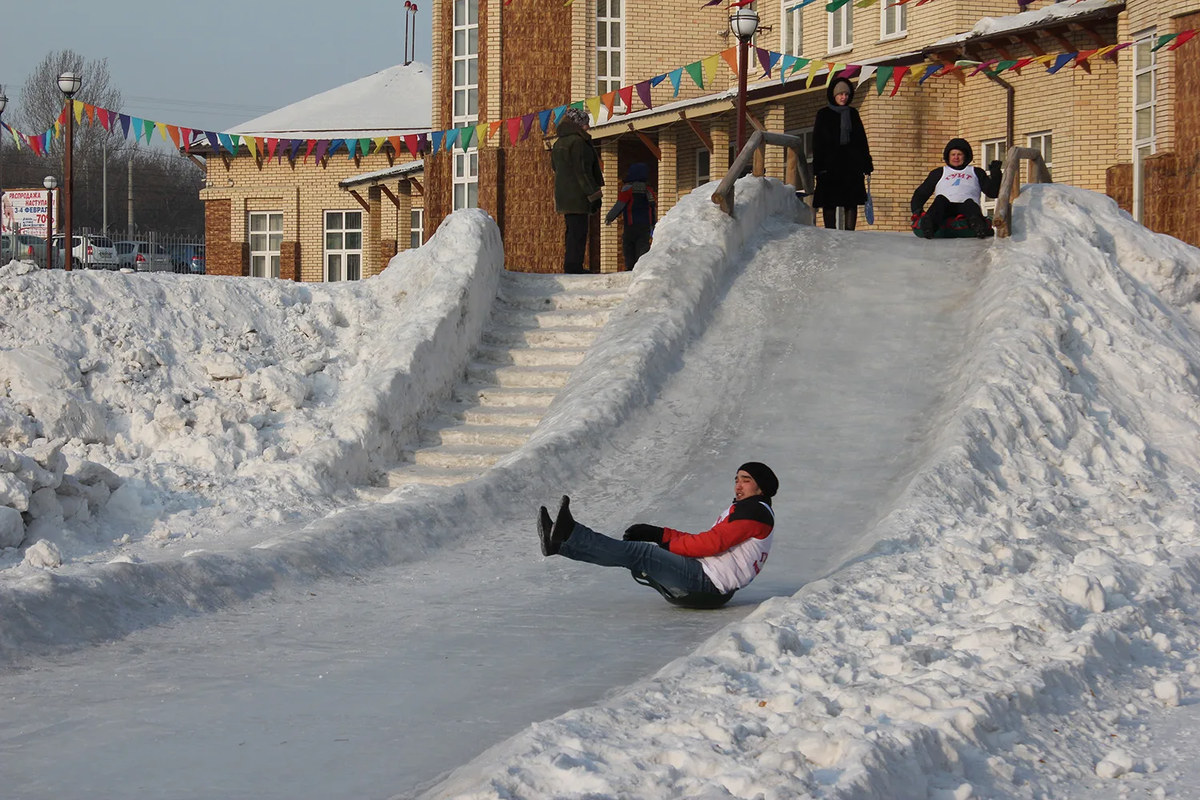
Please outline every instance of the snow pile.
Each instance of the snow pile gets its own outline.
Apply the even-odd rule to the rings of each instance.
[[[947,401],[938,445],[893,512],[876,527],[871,550],[845,570],[788,598],[775,598],[651,680],[612,701],[541,723],[462,768],[429,796],[469,798],[574,796],[903,797],[1044,796],[1062,781],[1098,781],[1153,768],[1119,746],[1132,719],[1196,691],[1200,569],[1196,521],[1200,460],[1197,396],[1200,392],[1200,340],[1190,316],[1200,283],[1198,251],[1142,229],[1102,196],[1061,186],[1028,188],[1016,206],[1015,240],[997,243],[974,309],[975,329]]]
[[[333,286],[187,275],[40,271],[15,261],[0,270],[0,404],[0,548],[47,541],[68,564],[108,561],[115,541],[127,561],[182,554],[170,545],[178,540],[218,548],[247,543],[242,531],[318,515],[353,501],[351,485],[368,483],[381,465],[395,460],[422,412],[450,391],[476,344],[494,297],[503,257],[497,230],[482,211],[454,215],[424,248],[398,255],[378,278]],[[21,578],[33,564],[14,548],[0,554],[0,579]]]

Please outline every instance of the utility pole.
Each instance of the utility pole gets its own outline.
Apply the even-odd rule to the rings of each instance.
[[[133,194],[133,157],[131,152],[129,156],[128,167],[127,202],[128,236],[132,240],[134,233],[134,217]]]

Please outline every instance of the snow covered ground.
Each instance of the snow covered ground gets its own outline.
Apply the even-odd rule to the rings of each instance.
[[[775,426],[778,440],[815,439],[828,451],[874,435],[869,416],[846,395],[844,427],[778,430],[804,413],[752,416],[735,385],[745,380],[786,400],[837,389],[824,375],[772,374],[770,352],[744,359],[764,368],[751,377],[738,374],[738,341],[709,353],[712,390],[677,396],[674,374],[689,375],[687,355],[724,302],[749,303],[728,282],[797,265],[820,273],[807,254],[841,250],[880,272],[924,252],[937,270],[949,248],[981,272],[970,292],[955,299],[901,298],[914,310],[959,319],[966,329],[949,350],[923,351],[937,410],[912,429],[896,474],[866,502],[880,512],[822,554],[829,566],[794,585],[768,568],[760,582],[784,590],[629,689],[531,726],[462,766],[427,791],[430,797],[896,797],[900,798],[1196,796],[1190,739],[1200,687],[1197,529],[1200,252],[1140,228],[1104,197],[1061,186],[1030,186],[1015,205],[1014,238],[984,246],[875,234],[844,235],[795,225],[795,200],[776,183],[742,180],[734,222],[694,192],[661,222],[654,248],[606,330],[527,446],[477,482],[449,489],[405,489],[374,505],[355,505],[377,473],[398,455],[418,416],[457,379],[484,322],[501,266],[496,230],[480,213],[455,214],[425,248],[397,259],[379,279],[334,288],[180,276],[41,274],[14,263],[0,270],[0,371],[6,386],[0,471],[27,544],[0,560],[0,654],[20,669],[0,679],[7,703],[8,764],[19,764],[45,736],[40,715],[70,718],[78,693],[25,694],[41,683],[86,681],[87,666],[60,648],[123,636],[187,612],[231,607],[274,586],[284,594],[318,576],[336,583],[364,570],[428,561],[440,570],[463,543],[493,560],[533,551],[534,541],[486,522],[519,518],[563,486],[591,493],[595,510],[622,522],[618,447],[630,463],[658,464],[641,452],[674,436],[688,440],[670,453],[694,459],[645,477],[640,496],[667,518],[684,477],[737,457],[723,449],[733,434],[706,421]],[[884,361],[921,314],[878,327],[876,344],[842,353],[841,367]],[[806,298],[760,290],[740,316],[747,329],[776,318],[766,306]],[[15,797],[56,796],[32,768],[21,770]],[[138,786],[142,796],[196,796],[152,781]],[[187,655],[163,646],[161,661],[141,654],[169,674]],[[585,659],[621,641],[577,642]],[[808,517],[780,523],[801,540]],[[504,616],[478,616],[503,639]],[[395,791],[411,792],[411,775],[396,774]],[[778,348],[803,348],[805,340],[778,337]],[[900,412],[903,396],[872,398]],[[419,581],[395,590],[422,597]],[[816,490],[814,478],[787,491]]]

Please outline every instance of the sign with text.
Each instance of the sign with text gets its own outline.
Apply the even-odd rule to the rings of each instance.
[[[3,196],[0,200],[0,225],[5,233],[13,233],[30,234],[42,237],[46,236],[48,213],[47,200],[49,192],[44,189],[15,189],[3,191]],[[59,216],[56,212],[54,222],[55,233],[61,229]],[[53,193],[53,201],[57,211],[59,190],[55,189]]]

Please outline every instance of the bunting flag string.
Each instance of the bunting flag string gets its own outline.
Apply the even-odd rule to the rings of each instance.
[[[585,99],[501,120],[415,134],[330,140],[268,138],[201,130],[145,119],[77,101],[73,113],[75,124],[98,124],[107,132],[129,141],[152,143],[156,130],[162,140],[190,154],[192,144],[206,143],[213,153],[235,155],[243,148],[255,159],[282,161],[285,156],[293,164],[301,154],[305,164],[311,155],[318,164],[344,147],[350,160],[389,148],[393,158],[404,149],[414,158],[454,149],[456,142],[462,151],[494,141],[499,128],[506,128],[509,147],[530,137],[535,121],[544,136],[552,123],[557,127],[567,108],[585,109],[594,119],[599,119],[602,107],[612,119],[619,103],[621,112],[633,111],[635,94],[643,109],[653,109],[652,89],[669,80],[673,96],[678,97],[685,73],[696,87],[713,91],[718,85],[718,71],[722,60],[736,79],[741,68],[735,46],[644,80]],[[1019,71],[1037,62],[1051,75],[1070,65],[1090,72],[1089,60],[1097,60],[1133,46],[1134,42],[1127,42],[1076,52],[982,61],[966,60],[899,66],[846,64],[816,60],[754,47],[754,59],[762,70],[761,78],[770,79],[776,69],[780,84],[796,78],[807,88],[828,84],[832,77],[856,79],[859,87],[872,80],[878,97],[892,84],[888,97],[895,97],[904,83],[922,87],[929,79],[953,76],[961,83],[981,73],[990,76]],[[49,154],[51,142],[62,137],[68,112],[66,105],[47,130],[37,135],[26,134],[0,120],[0,135],[10,135],[18,149],[26,148],[40,156]],[[1173,51],[1195,38],[1199,31],[1193,29],[1137,40],[1154,51]],[[832,0],[827,6],[844,5],[852,0]],[[912,0],[883,0],[895,6]],[[805,0],[791,8],[800,8],[817,0]]]

